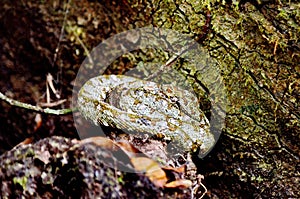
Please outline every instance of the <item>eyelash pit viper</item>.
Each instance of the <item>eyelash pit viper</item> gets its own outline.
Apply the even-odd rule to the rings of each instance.
[[[84,85],[79,92],[78,99],[78,103],[79,109],[84,117],[92,121],[97,125],[111,126],[122,130],[128,133],[146,133],[150,135],[161,135],[166,139],[176,143],[186,151],[190,151],[194,152],[199,149],[200,154],[205,154],[211,149],[215,142],[214,135],[209,131],[210,126],[209,122],[204,113],[200,110],[198,100],[191,92],[169,84],[160,84],[150,81],[143,80],[128,76],[122,75],[102,75],[90,79]]]

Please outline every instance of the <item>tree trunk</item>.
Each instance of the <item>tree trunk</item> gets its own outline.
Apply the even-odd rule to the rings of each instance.
[[[111,5],[111,1],[92,2],[86,1],[75,1],[71,3],[65,27],[66,34],[59,54],[54,66],[64,65],[70,73],[66,73],[69,79],[75,78],[74,71],[78,69],[84,54],[79,38],[88,50],[105,38],[128,29],[141,28],[150,25],[156,27],[175,30],[187,34],[199,42],[218,66],[225,86],[229,104],[225,110],[226,114],[225,126],[218,142],[210,154],[203,159],[196,160],[199,168],[199,172],[204,175],[209,197],[230,198],[295,198],[300,197],[299,184],[300,180],[299,165],[300,147],[299,143],[300,121],[299,97],[300,55],[299,31],[300,17],[299,4],[295,1],[234,1],[227,3],[217,0],[205,1],[170,1],[162,0],[124,1],[118,0]],[[31,44],[35,50],[30,52],[12,48],[4,42],[2,44],[7,50],[1,58],[5,66],[9,69],[9,56],[17,56],[10,59],[29,58],[38,54],[39,58],[36,63],[28,63],[33,67],[39,67],[41,63],[47,63],[50,70],[49,52],[54,52],[54,47],[47,35],[57,39],[59,34],[64,16],[63,7],[59,1],[53,1],[54,8],[45,6],[41,1],[40,5],[27,3],[14,9],[19,12],[13,14],[8,6],[1,8],[7,13],[1,17],[1,26],[6,28],[11,26],[7,22],[9,12],[13,17],[17,13],[23,13],[25,21],[34,18],[33,24],[41,26],[43,34],[39,35],[33,30]],[[132,60],[125,56],[112,64],[107,73],[117,72],[122,73],[131,67]],[[10,44],[25,46],[30,38],[20,32],[16,28],[15,35],[11,35],[11,39],[3,40]],[[194,82],[201,82],[197,72],[178,66],[176,69]],[[23,11],[24,7],[29,14],[34,9],[38,10],[38,14],[30,15]],[[81,48],[81,57],[74,52]],[[147,60],[142,54],[138,54],[142,60]],[[72,71],[68,66],[73,66]],[[34,26],[35,31],[39,27]]]

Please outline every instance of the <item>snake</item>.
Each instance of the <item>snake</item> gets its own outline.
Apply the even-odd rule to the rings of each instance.
[[[212,148],[215,142],[214,136],[210,131],[210,125],[208,120],[203,112],[199,107],[199,103],[196,96],[191,92],[171,84],[162,84],[133,77],[124,75],[102,75],[89,79],[81,88],[78,95],[78,104],[79,110],[84,117],[92,122],[96,125],[101,125],[113,127],[129,133],[144,133],[155,136],[162,137],[171,143],[175,143],[184,150],[194,152],[199,151],[200,154],[205,154]]]

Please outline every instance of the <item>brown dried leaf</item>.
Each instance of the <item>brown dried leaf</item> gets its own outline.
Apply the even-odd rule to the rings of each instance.
[[[95,137],[92,137],[84,139],[80,141],[81,144],[92,143],[93,143],[98,146],[115,151],[120,150],[120,147],[113,141],[107,138],[99,136]]]
[[[117,141],[117,145],[122,148],[123,151],[131,158],[135,157],[139,154],[144,154],[136,148],[131,144],[128,142],[123,141],[119,141],[118,143]]]
[[[23,141],[18,144],[13,148],[15,148],[21,145],[27,145],[32,143],[33,139],[33,137],[29,137],[31,138],[27,138]]]
[[[176,168],[172,167],[168,167],[166,166],[161,168],[164,170],[170,171],[178,173],[185,173],[186,169],[186,165],[182,165],[182,166]]]
[[[146,157],[133,157],[135,158],[131,158],[131,162],[136,170],[141,172],[145,172],[145,174],[151,181],[154,184],[158,187],[163,187],[166,183],[168,179],[165,173],[161,168],[158,163],[153,160]]]
[[[168,183],[163,186],[166,188],[190,188],[192,185],[192,181],[185,179],[179,179]]]

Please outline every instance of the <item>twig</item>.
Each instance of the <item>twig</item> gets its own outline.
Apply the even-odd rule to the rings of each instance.
[[[61,99],[63,100],[54,101],[56,102],[52,102],[46,103],[48,102],[44,103],[42,102],[37,105],[40,105],[42,107],[52,107],[57,106],[61,104],[62,104],[68,100],[64,99]]]
[[[75,34],[75,36],[77,40],[80,44],[84,50],[84,51],[86,54],[89,60],[90,64],[92,64],[92,66],[94,66],[94,62],[92,56],[91,56],[89,51],[83,42],[77,34]]]
[[[46,77],[47,94],[47,103],[50,103],[50,97],[49,86],[51,90],[55,95],[58,100],[60,97],[59,93],[55,88],[53,82],[53,77],[49,72]]]
[[[25,103],[9,98],[2,93],[0,91],[0,99],[1,99],[13,106],[15,106],[23,108],[34,111],[42,113],[57,115],[63,115],[71,113],[78,110],[76,109],[78,108],[72,109],[60,109],[58,110],[47,108],[44,109],[38,106],[34,106],[30,104]]]
[[[206,19],[205,24],[202,28],[202,34],[198,36],[198,38],[191,44],[187,46],[184,46],[178,53],[174,55],[163,65],[156,71],[151,75],[146,78],[146,80],[150,80],[164,72],[165,70],[170,69],[170,66],[174,64],[180,56],[192,49],[199,43],[203,42],[207,35],[208,34],[211,23],[211,14],[209,8],[206,12]]]

